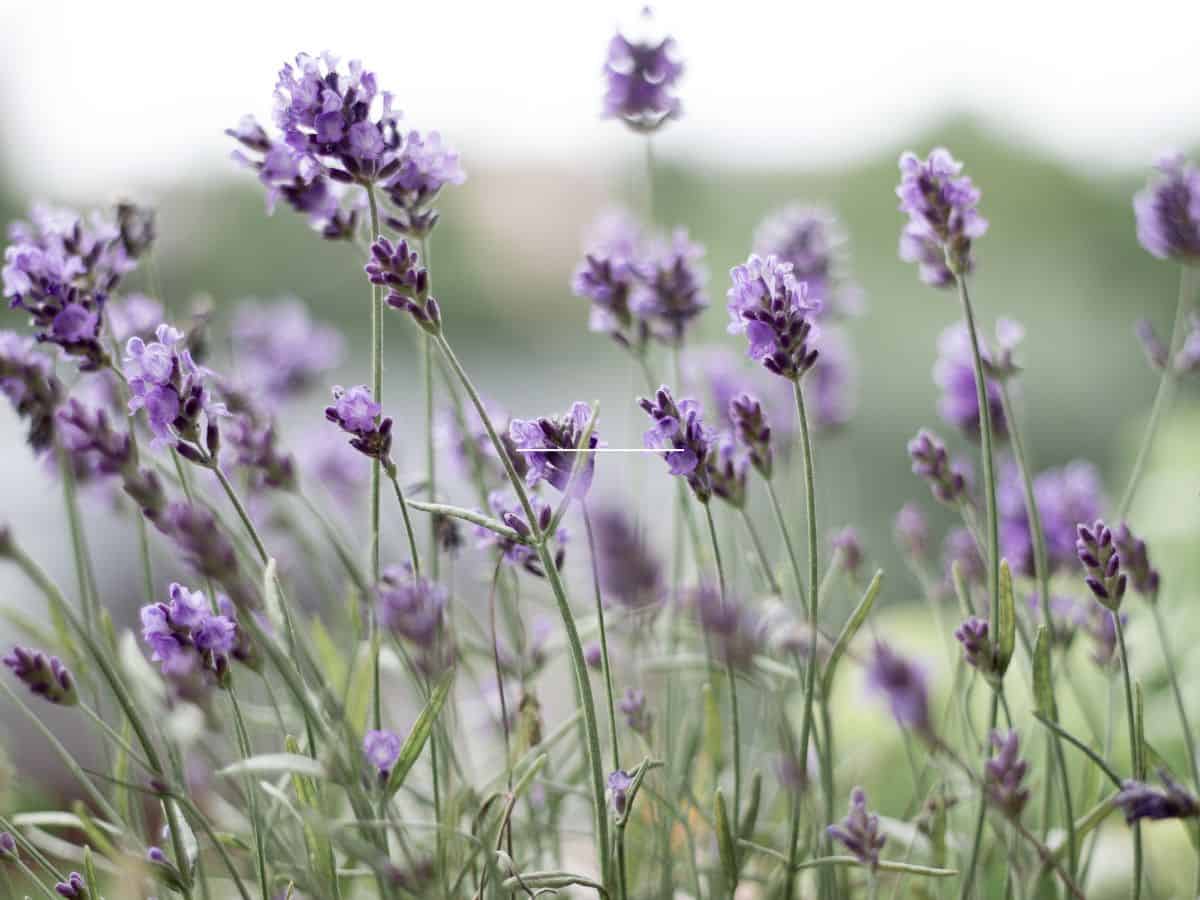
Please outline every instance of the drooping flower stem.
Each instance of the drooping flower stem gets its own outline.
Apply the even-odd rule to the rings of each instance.
[[[740,719],[735,672],[732,660],[726,659],[725,670],[730,698],[734,783],[732,814],[734,823],[740,821],[741,806],[742,776]],[[727,586],[717,533],[710,503],[706,501],[703,505],[705,511],[718,579],[722,608],[727,602]]]
[[[1135,701],[1129,666],[1125,635],[1120,613],[1116,610],[1109,612],[1113,620],[1118,642],[1120,661],[1126,699],[1127,725],[1129,733],[1132,773],[1134,779],[1141,780],[1144,776],[1140,744],[1136,720]],[[1143,854],[1141,821],[1132,824],[1133,834],[1134,865],[1131,897],[1135,900],[1141,897],[1141,889],[1143,862]]]
[[[979,410],[982,464],[984,478],[987,525],[987,558],[989,610],[989,619],[994,620],[999,580],[999,556],[998,515],[996,495],[996,480],[994,464],[994,441],[991,411],[976,324],[965,275],[959,274],[956,278],[964,319],[970,339]]]
[[[414,575],[419,578],[421,573],[419,554],[414,531],[409,514],[409,507],[396,474],[393,472],[388,475],[393,485],[396,497],[400,507],[408,541]],[[433,559],[436,559],[436,545],[432,551]],[[431,520],[437,518],[430,516]]]
[[[581,507],[588,541],[600,641],[602,668],[605,685],[608,713],[611,736],[611,745],[614,771],[620,768],[619,745],[615,713],[615,705],[608,646],[604,609],[600,585],[593,528],[587,502],[582,500]]]
[[[1001,403],[1010,438],[1014,459],[1021,478],[1027,518],[1030,524],[1033,548],[1035,577],[1038,587],[1042,619],[1049,626],[1051,622],[1049,568],[1044,531],[1034,489],[1032,472],[1007,384],[1001,383],[1000,388]],[[1068,844],[1068,871],[1073,878],[1078,868],[1079,850],[1075,832],[1074,809],[1069,776],[1060,734],[1052,731],[1048,736],[1060,777]],[[1050,671],[1049,684],[1053,693],[1054,687],[1052,653],[1047,660]]]
[[[548,535],[542,533],[522,478],[515,470],[507,449],[497,433],[480,395],[444,335],[439,334],[434,339],[471,401],[500,459],[532,531],[536,550],[543,570],[553,592],[563,623],[584,718],[585,748],[591,773],[595,828],[602,881],[608,883],[611,855],[608,837],[608,820],[605,802],[605,782],[601,765],[602,757],[594,701],[578,630],[565,589],[547,544]]]
[[[1185,321],[1187,312],[1196,291],[1198,267],[1183,264],[1181,268],[1177,305],[1171,334],[1168,341],[1169,351],[1161,373],[1159,383],[1149,417],[1128,483],[1118,506],[1115,518],[1120,521],[1127,517],[1143,475],[1164,413],[1170,404],[1176,380],[1176,374],[1172,367],[1172,362],[1185,336]]]

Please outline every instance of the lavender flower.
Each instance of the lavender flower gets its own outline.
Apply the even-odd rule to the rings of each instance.
[[[989,637],[989,622],[971,615],[954,632],[954,636],[963,647],[963,660],[986,676],[995,674],[995,648]]]
[[[943,273],[934,271],[929,251],[930,244],[943,250],[945,264],[952,276],[962,276],[973,269],[972,241],[986,233],[988,223],[976,209],[981,194],[967,176],[962,175],[962,166],[945,148],[935,148],[924,161],[911,153],[902,154],[899,163],[901,180],[896,192],[900,200],[899,209],[910,217],[901,240],[901,258],[922,262],[922,278],[931,283],[944,283]]]
[[[657,605],[663,590],[661,566],[648,545],[645,534],[636,528],[625,513],[616,508],[606,508],[593,513],[593,531],[596,553],[596,565],[603,595],[631,611],[641,610]]]
[[[974,440],[980,440],[980,413],[970,338],[965,326],[960,321],[944,330],[938,341],[938,358],[933,371],[934,382],[943,390],[938,410],[946,421],[957,427]],[[993,433],[998,441],[1007,438],[1007,424],[1004,414],[1000,389],[994,378],[986,378],[986,389]]]
[[[634,688],[627,688],[622,699],[618,702],[618,707],[625,719],[626,724],[632,731],[645,737],[649,736],[653,721],[653,717],[647,707],[645,692]]]
[[[584,656],[585,662],[589,669],[596,671],[601,671],[603,664],[603,654],[601,645],[597,640],[589,643],[584,647]]]
[[[899,244],[899,257],[902,261],[917,264],[919,277],[923,283],[939,288],[946,288],[955,286],[955,275],[947,263],[945,250],[937,239],[909,225],[902,231]],[[968,257],[967,262],[968,266],[973,266],[972,260]]]
[[[688,324],[708,307],[708,299],[703,288],[708,277],[698,262],[704,255],[703,247],[689,239],[686,229],[677,228],[669,240],[661,239],[651,243],[640,257],[638,268],[638,278],[629,295],[629,309],[647,328],[650,335],[665,343],[677,345],[681,342]]]
[[[1200,314],[1193,312],[1189,318],[1188,330],[1174,359],[1173,364],[1175,371],[1180,374],[1194,375],[1200,372]]]
[[[848,813],[841,823],[828,826],[826,830],[830,837],[844,845],[863,865],[873,869],[877,867],[879,862],[879,852],[886,842],[886,836],[880,833],[879,817],[868,812],[866,792],[860,787],[855,787],[851,794]]]
[[[1163,157],[1156,166],[1161,175],[1135,196],[1134,207],[1139,241],[1148,252],[1161,259],[1176,259],[1186,263],[1196,261],[1200,256],[1200,172],[1180,154],[1171,154]]]
[[[33,340],[9,331],[0,331],[0,391],[10,400],[19,416],[30,421],[26,439],[35,453],[40,453],[53,444],[55,432],[55,411],[63,396],[63,386],[53,374],[51,361],[43,354],[36,351]]]
[[[1200,818],[1200,802],[1164,769],[1158,772],[1165,789],[1158,789],[1132,779],[1125,780],[1122,784],[1122,789],[1114,798],[1115,804],[1123,810],[1127,824],[1131,825],[1143,819],[1155,820]]]
[[[747,449],[749,461],[764,478],[769,480],[772,476],[773,462],[773,454],[771,444],[771,429],[761,404],[756,398],[747,393],[741,393],[729,403],[729,417],[732,423],[737,440]]]
[[[31,692],[54,704],[73,707],[79,702],[72,674],[57,656],[48,656],[44,653],[16,645],[9,654],[0,660],[11,670],[15,677],[25,683]]]
[[[152,659],[160,664],[164,674],[174,677],[183,677],[200,670],[212,673],[222,682],[229,671],[229,660],[238,644],[238,627],[230,617],[216,613],[204,593],[190,590],[181,584],[172,583],[169,588],[169,603],[160,602],[144,606],[141,611],[142,637],[152,651]]]
[[[794,204],[773,213],[760,224],[754,234],[754,252],[761,257],[774,256],[782,262],[791,264],[795,280],[808,284],[808,295],[820,304],[819,317],[857,315],[861,310],[861,291],[845,276],[846,250],[846,237],[836,216],[827,209]]]
[[[618,769],[611,773],[607,779],[607,797],[610,805],[617,816],[623,816],[627,809],[628,793],[633,783],[632,776],[624,770]]]
[[[423,662],[428,671],[438,667],[437,662],[447,648],[446,610],[449,594],[445,588],[424,577],[416,577],[410,565],[387,567],[376,590],[378,619],[382,627],[407,640],[424,653]]]
[[[689,592],[687,598],[696,616],[698,624],[711,644],[716,655],[724,662],[737,668],[749,668],[754,656],[762,647],[764,634],[759,616],[749,607],[735,598],[727,596],[723,597],[721,591],[713,585],[702,585]]]
[[[711,453],[708,458],[708,479],[712,489],[712,493],[736,509],[744,509],[746,498],[746,487],[747,475],[750,463],[748,454],[736,441],[731,433],[725,432],[717,436]]]
[[[985,785],[989,799],[1006,817],[1015,820],[1019,818],[1030,796],[1029,788],[1023,784],[1028,768],[1028,763],[1020,757],[1019,737],[1016,731],[1011,731],[1006,735],[1001,735],[999,731],[991,731],[990,740],[997,752],[995,756],[987,760],[985,767]]]
[[[1107,607],[1093,600],[1089,604],[1083,628],[1091,641],[1091,659],[1100,669],[1105,669],[1117,662],[1117,649],[1118,639],[1115,616]],[[1128,616],[1122,612],[1117,614],[1123,627],[1128,621]]]
[[[1060,468],[1045,470],[1034,478],[1034,491],[1046,543],[1047,559],[1052,569],[1066,570],[1074,566],[1076,558],[1076,523],[1094,520],[1099,517],[1104,501],[1100,475],[1094,464],[1077,459]],[[1033,541],[1020,473],[1014,464],[1001,470],[997,494],[998,513],[1000,518],[1000,539],[1002,552],[1017,571],[1032,575],[1034,570]]]
[[[367,731],[363,741],[363,752],[368,763],[377,770],[380,782],[386,782],[392,768],[399,759],[402,743],[400,736],[390,731],[378,730]]]
[[[432,207],[445,185],[460,185],[466,181],[466,175],[461,166],[458,153],[444,144],[439,133],[434,131],[423,134],[413,129],[405,135],[398,157],[398,170],[384,185],[385,194],[396,208],[395,214],[385,216],[385,222],[397,231],[415,238],[423,238],[431,232],[439,218],[438,211]]]
[[[349,444],[365,456],[380,461],[390,478],[395,472],[395,467],[390,457],[393,419],[387,417],[381,418],[382,406],[373,400],[370,389],[363,384],[347,389],[335,385],[332,392],[334,404],[325,408],[325,418],[352,436]]]
[[[842,571],[852,576],[858,574],[863,561],[863,552],[861,543],[857,530],[850,525],[834,533],[831,538],[831,547],[838,566]]]
[[[684,477],[700,503],[707,503],[712,493],[708,464],[715,435],[703,422],[700,408],[694,400],[684,399],[676,403],[668,387],[664,385],[657,391],[653,400],[644,397],[639,399],[639,405],[654,421],[653,427],[644,434],[645,447],[663,449],[670,474]]]
[[[586,453],[573,480],[578,453],[589,423],[592,419],[592,408],[586,403],[577,400],[566,414],[555,418],[544,417],[534,420],[513,419],[509,424],[509,437],[516,452],[525,456],[528,467],[526,482],[531,487],[544,479],[558,490],[580,500],[585,498],[591,486],[595,469],[595,454]],[[593,449],[601,444],[594,428],[588,437],[586,448]]]
[[[761,258],[752,254],[747,263],[731,270],[732,286],[728,293],[729,329],[731,333],[745,333],[749,344],[749,356],[761,362],[769,372],[796,381],[816,363],[819,352],[810,346],[808,339],[812,328],[811,317],[820,305],[809,299],[806,284],[795,281],[790,264],[781,262],[775,257]]]
[[[1151,566],[1146,543],[1133,534],[1126,523],[1122,522],[1113,533],[1113,546],[1119,556],[1123,570],[1128,574],[1130,583],[1137,592],[1153,600],[1159,591],[1160,577],[1158,570]]]
[[[477,479],[485,483],[496,480],[508,481],[505,467],[477,410],[472,405],[460,410],[449,408],[442,412],[440,428],[442,442],[447,445],[464,477]],[[527,454],[517,453],[509,433],[510,415],[491,402],[485,402],[484,406],[491,421],[498,424],[497,435],[516,474],[524,478],[528,471]]]
[[[15,858],[18,856],[17,846],[15,839],[11,833],[7,832],[0,832],[0,857]]]
[[[289,298],[267,306],[252,302],[239,306],[232,325],[233,349],[241,381],[256,392],[260,392],[274,404],[280,403],[310,388],[325,374],[338,366],[343,355],[344,342],[340,334],[332,327],[313,322],[305,305],[299,299]]]
[[[205,446],[210,457],[215,458],[219,446],[216,419],[227,414],[224,404],[214,401],[206,385],[206,379],[212,372],[196,364],[185,344],[185,335],[164,322],[156,330],[156,341],[148,343],[135,336],[127,341],[123,369],[130,391],[129,411],[131,415],[144,408],[153,437],[152,446],[161,448],[174,443],[174,448],[191,461],[202,461],[195,448]]]
[[[82,876],[77,872],[71,872],[65,882],[57,882],[54,890],[60,895],[68,900],[90,900],[92,895]]]
[[[1076,545],[1078,555],[1087,572],[1085,583],[1100,602],[1114,612],[1120,607],[1126,588],[1127,576],[1121,569],[1121,560],[1114,545],[1112,531],[1098,518],[1091,527],[1081,523],[1077,526],[1078,538]]]
[[[603,115],[607,118],[618,118],[635,131],[650,133],[660,128],[669,120],[680,117],[682,106],[674,91],[685,67],[677,58],[676,42],[670,36],[630,38],[618,32],[610,41],[603,71],[607,83],[603,104]]]
[[[115,223],[96,212],[87,221],[72,211],[35,207],[28,222],[15,222],[9,229],[10,246],[6,249],[2,275],[4,292],[12,306],[28,313],[38,341],[57,344],[66,355],[77,357],[82,371],[95,371],[108,366],[108,356],[101,342],[102,316],[108,296],[123,276],[137,266],[120,241],[120,232]]]
[[[932,732],[928,708],[928,697],[925,673],[910,661],[893,651],[889,645],[881,641],[876,641],[873,654],[867,665],[867,684],[872,691],[886,698],[893,716],[902,727],[911,729],[922,736],[931,736]]]
[[[906,503],[896,515],[893,529],[897,542],[909,557],[915,560],[923,560],[927,556],[929,547],[929,527],[925,515],[916,503]]]
[[[912,469],[913,473],[927,480],[936,499],[949,505],[954,505],[966,496],[966,478],[962,471],[952,464],[945,446],[941,439],[931,431],[923,429],[909,443],[907,448],[912,461]]]
[[[537,552],[527,541],[532,538],[533,529],[526,519],[524,510],[515,494],[507,490],[496,490],[489,495],[489,505],[495,517],[518,533],[521,540],[515,540],[480,526],[476,529],[482,547],[497,547],[507,563],[521,567],[535,576],[544,577]],[[527,496],[537,520],[538,529],[543,532],[551,526],[554,509],[536,493]],[[555,536],[558,547],[555,560],[556,567],[561,569],[565,556],[565,545],[570,536],[566,528],[560,527]]]
[[[748,362],[745,355],[736,352],[724,345],[690,351],[684,363],[684,385],[711,400],[715,428],[737,428],[731,414],[731,404],[740,394],[748,394],[759,400],[771,425],[776,451],[785,457],[794,441],[794,401],[790,383],[765,374],[761,369]],[[820,426],[814,409],[813,426]]]
[[[427,268],[421,266],[418,253],[411,249],[407,241],[401,241],[395,245],[385,237],[379,236],[371,246],[371,258],[365,267],[370,283],[389,288],[386,300],[389,306],[408,313],[419,327],[431,335],[437,336],[441,331],[441,314],[437,299],[430,295],[430,280]]]
[[[636,320],[630,307],[630,298],[640,278],[639,266],[642,238],[640,227],[628,213],[618,211],[605,214],[591,228],[585,242],[585,259],[576,270],[572,280],[572,290],[575,295],[590,301],[589,329],[594,332],[609,334],[622,346],[640,351],[649,335],[648,325],[644,321]]]
[[[290,491],[296,488],[296,468],[294,458],[279,447],[277,430],[273,421],[262,419],[250,413],[236,413],[224,433],[226,443],[233,452],[235,463],[250,474],[254,488],[267,487]]]

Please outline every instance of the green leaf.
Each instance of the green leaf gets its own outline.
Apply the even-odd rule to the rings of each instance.
[[[736,847],[730,825],[724,796],[720,788],[715,791],[714,800],[714,820],[720,858],[726,877],[727,883],[731,888],[738,883],[738,868]]]
[[[83,863],[85,880],[89,890],[98,891],[101,883],[95,868],[94,855],[90,845],[85,845],[83,851]]]
[[[710,683],[705,683],[702,688],[704,750],[710,761],[715,771],[720,771],[723,765],[723,724],[721,720],[719,705],[714,691]]]
[[[1135,708],[1134,723],[1136,731],[1135,740],[1136,758],[1133,762],[1135,769],[1136,777],[1140,780],[1145,780],[1147,771],[1146,762],[1146,744],[1144,722],[1144,692],[1141,682],[1135,680],[1134,687]]]
[[[741,838],[752,839],[757,823],[761,801],[762,787],[762,775],[760,771],[755,771],[752,778],[747,806],[738,829],[738,833]]]
[[[1048,627],[1044,624],[1038,626],[1033,657],[1033,691],[1036,711],[1047,718],[1057,721],[1057,712],[1051,676],[1051,637]]]
[[[218,771],[218,776],[233,777],[249,774],[256,775],[289,774],[321,779],[329,777],[329,773],[324,765],[308,756],[294,753],[273,753],[257,755],[234,763]]]
[[[507,878],[502,884],[505,891],[514,891],[528,889],[553,891],[572,886],[578,886],[594,890],[601,896],[608,898],[608,894],[600,884],[584,876],[567,872],[555,871],[553,872],[529,872]]]
[[[827,698],[830,694],[834,675],[839,662],[869,614],[882,586],[883,570],[877,570],[858,605],[843,627],[835,642],[826,665],[822,683],[822,692]]]
[[[274,558],[270,558],[265,566],[263,576],[263,594],[267,617],[278,633],[285,633],[286,623],[284,617],[277,576],[277,566]]]
[[[390,774],[385,790],[385,798],[391,798],[403,784],[409,772],[420,756],[433,728],[435,722],[446,700],[453,683],[454,670],[445,673],[434,689],[427,704],[418,717],[403,744],[397,761]]]
[[[1001,559],[999,573],[998,608],[996,614],[996,670],[1000,678],[1004,676],[1011,662],[1015,648],[1016,628],[1015,603],[1011,571],[1007,560]]]

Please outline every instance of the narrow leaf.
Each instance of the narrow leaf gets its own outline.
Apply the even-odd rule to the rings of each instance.
[[[258,775],[269,774],[290,774],[322,779],[329,777],[324,765],[306,755],[290,753],[273,753],[257,755],[234,763],[218,771],[220,776],[231,777],[252,774]]]
[[[418,759],[432,731],[433,726],[445,702],[453,683],[454,673],[452,669],[444,675],[434,689],[427,704],[418,717],[403,744],[397,761],[389,777],[384,796],[390,799],[403,784],[409,772]]]
[[[724,795],[719,787],[714,794],[714,820],[720,858],[726,877],[728,886],[735,887],[738,881],[738,874],[737,853],[729,820]]]
[[[858,605],[843,627],[835,642],[826,665],[822,685],[823,696],[828,697],[832,687],[833,677],[839,662],[869,614],[882,586],[883,570],[877,570]]]
[[[738,830],[739,836],[744,839],[752,839],[757,823],[761,801],[763,779],[760,771],[755,771],[752,778],[748,802]]]
[[[1002,559],[1000,563],[996,632],[997,636],[996,659],[997,670],[1001,678],[1005,674],[1012,659],[1015,648],[1016,628],[1015,603],[1011,570],[1007,561]]]
[[[1037,712],[1049,719],[1056,721],[1058,717],[1051,678],[1051,637],[1048,627],[1044,624],[1038,626],[1033,657],[1033,693]]]

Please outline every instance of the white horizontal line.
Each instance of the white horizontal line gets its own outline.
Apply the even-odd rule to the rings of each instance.
[[[582,448],[558,449],[550,450],[534,448],[522,448],[515,451],[519,453],[541,453],[545,452],[568,453],[663,453],[686,452],[681,448],[662,449],[650,448]]]

